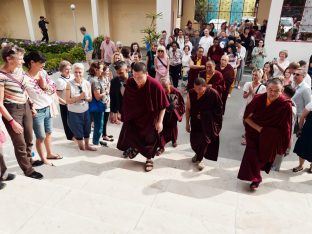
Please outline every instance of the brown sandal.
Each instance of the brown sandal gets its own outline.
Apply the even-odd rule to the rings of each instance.
[[[303,170],[303,167],[299,166],[294,168],[291,170],[295,173],[299,172]]]
[[[312,164],[309,169],[306,171],[310,174],[312,174]]]

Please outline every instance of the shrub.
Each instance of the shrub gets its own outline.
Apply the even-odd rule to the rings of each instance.
[[[101,52],[100,48],[101,44],[104,40],[104,36],[100,35],[101,36],[96,37],[93,42],[94,51],[93,53],[93,57],[96,59],[100,59],[101,57]]]

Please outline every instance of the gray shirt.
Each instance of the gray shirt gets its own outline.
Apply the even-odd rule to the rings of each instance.
[[[300,117],[306,105],[311,102],[311,88],[306,84],[307,83],[303,81],[298,85],[296,86],[296,90],[295,94],[292,99],[295,103],[297,108],[297,116]]]

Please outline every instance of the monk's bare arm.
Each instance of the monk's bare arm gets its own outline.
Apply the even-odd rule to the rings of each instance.
[[[251,116],[250,116],[245,119],[245,123],[246,123],[251,127],[253,128],[260,133],[262,131],[262,127],[255,123],[251,118]]]
[[[185,111],[186,119],[186,131],[189,132],[190,132],[190,106],[191,108],[190,103],[190,99],[188,94],[186,102],[186,113]]]
[[[167,109],[162,109],[160,112],[158,120],[158,122],[162,123],[163,121],[164,116],[165,114],[165,110]]]

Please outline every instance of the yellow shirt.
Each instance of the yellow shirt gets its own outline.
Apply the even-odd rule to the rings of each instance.
[[[267,108],[272,102],[267,98],[266,103]]]
[[[201,59],[197,60],[196,64],[197,66],[201,66]]]

